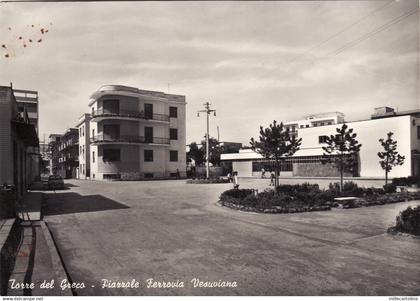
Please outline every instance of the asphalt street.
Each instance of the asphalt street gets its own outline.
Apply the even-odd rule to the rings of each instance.
[[[398,213],[409,205],[419,205],[420,201],[416,201],[364,208],[292,214],[264,214],[240,212],[219,206],[217,202],[220,193],[230,188],[232,184],[186,184],[184,180],[132,182],[108,182],[74,180],[66,182],[71,189],[48,193],[44,207],[44,219],[51,231],[71,280],[76,283],[83,283],[86,288],[76,289],[77,295],[420,295],[420,239],[405,235],[392,235],[386,233],[387,228],[393,224]],[[269,180],[243,180],[240,187],[268,187]],[[132,282],[138,282],[138,288],[121,288],[102,287],[107,280],[107,286],[124,285],[133,286]],[[164,288],[158,286],[172,286]]]

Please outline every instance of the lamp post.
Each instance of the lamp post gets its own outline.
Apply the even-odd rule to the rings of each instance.
[[[199,110],[197,113],[198,118],[200,116],[199,113],[202,112],[206,113],[207,122],[206,141],[206,178],[209,179],[209,116],[211,112],[213,112],[215,117],[216,115],[216,110],[211,110],[210,108],[210,104],[211,103],[208,102],[204,103],[205,110]]]

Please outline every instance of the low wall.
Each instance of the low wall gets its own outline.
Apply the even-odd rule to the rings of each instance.
[[[3,221],[0,230],[0,295],[4,296],[7,294],[8,282],[10,276],[13,270],[15,263],[16,258],[17,250],[22,239],[22,229],[19,225],[17,219],[9,219]]]
[[[304,163],[293,163],[293,175],[301,177],[339,177],[340,175],[339,169],[333,164],[329,163],[325,164],[319,163],[310,163],[312,164]],[[354,175],[349,172],[344,172],[344,177],[350,177]]]

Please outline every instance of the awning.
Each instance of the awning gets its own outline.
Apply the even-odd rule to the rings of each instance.
[[[23,140],[26,145],[29,146],[37,147],[39,146],[39,142],[37,134],[34,126],[30,124],[20,122],[16,121],[12,121],[12,125],[13,125],[19,138]]]

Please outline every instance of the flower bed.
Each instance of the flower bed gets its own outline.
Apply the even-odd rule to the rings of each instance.
[[[410,205],[408,208],[401,212],[399,214],[396,218],[396,226],[391,228],[387,231],[392,233],[397,231],[411,234],[415,235],[420,236],[420,206],[413,208],[412,209]]]
[[[191,179],[187,180],[186,184],[214,184],[227,183],[231,182],[227,179],[219,178],[211,178],[209,179]]]
[[[228,190],[222,193],[219,200],[220,204],[227,207],[238,210],[268,213],[293,213],[300,212],[329,210],[333,207],[338,207],[340,204],[333,199],[340,197],[356,197],[354,201],[348,203],[341,207],[345,209],[367,206],[381,205],[420,199],[420,192],[416,193],[386,193],[384,189],[368,188],[360,188],[355,184],[351,182],[346,182],[343,188],[343,192],[340,192],[339,187],[337,183],[331,184],[329,188],[325,190],[321,190],[317,184],[280,185],[276,191],[272,189],[268,189],[262,192],[251,189],[234,189]]]
[[[282,187],[289,193],[281,192],[276,193],[273,189],[269,189],[259,193],[257,191],[250,189],[233,189],[223,192],[220,198],[219,203],[224,206],[237,210],[257,212],[268,213],[292,213],[312,211],[322,211],[331,209],[332,199],[331,195],[320,190],[317,184],[310,187],[308,185],[301,189],[303,187]],[[290,186],[297,186],[295,185],[287,185]]]

